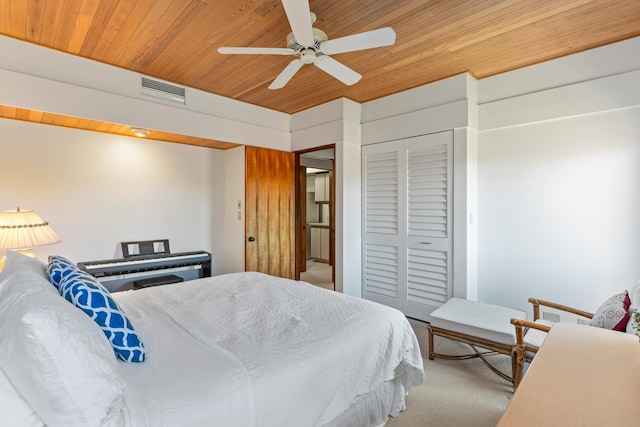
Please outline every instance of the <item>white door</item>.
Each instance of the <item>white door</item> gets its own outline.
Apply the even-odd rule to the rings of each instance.
[[[452,268],[451,192],[452,156],[453,135],[451,131],[371,145],[363,147],[363,294],[365,298],[398,308],[408,316],[428,321],[428,314],[452,296],[451,276]]]

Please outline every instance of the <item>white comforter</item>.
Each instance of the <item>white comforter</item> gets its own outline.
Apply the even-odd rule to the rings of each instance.
[[[403,314],[392,308],[318,288],[304,283],[281,279],[257,273],[237,273],[171,285],[113,294],[143,339],[147,352],[147,362],[125,366],[128,382],[125,394],[128,424],[132,426],[320,426],[329,425],[359,399],[376,390],[386,381],[401,378],[405,390],[422,382],[423,372],[421,354],[413,331]],[[402,399],[392,412],[404,408]]]

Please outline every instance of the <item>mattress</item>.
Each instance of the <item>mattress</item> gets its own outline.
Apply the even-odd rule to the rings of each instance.
[[[387,306],[326,290],[305,283],[250,272],[217,276],[176,284],[112,294],[129,317],[145,344],[148,359],[142,364],[123,365],[127,380],[125,391],[125,420],[130,426],[199,426],[222,425],[245,426],[281,426],[384,425],[387,413],[395,415],[404,408],[404,393],[424,380],[423,364],[417,340],[411,327],[402,313]]]

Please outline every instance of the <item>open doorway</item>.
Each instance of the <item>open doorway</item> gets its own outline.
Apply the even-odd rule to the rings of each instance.
[[[313,150],[296,153],[298,168],[298,174],[296,198],[296,219],[297,265],[299,279],[330,290],[335,290],[334,258],[335,254],[335,231],[334,219],[335,215],[334,200],[335,185],[334,180],[334,162],[335,152],[334,145]]]

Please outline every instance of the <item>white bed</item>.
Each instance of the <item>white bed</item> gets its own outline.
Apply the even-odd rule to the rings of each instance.
[[[135,364],[116,362],[123,381],[110,382],[121,388],[121,396],[115,395],[100,425],[149,426],[330,426],[383,426],[389,415],[395,416],[404,408],[404,398],[409,389],[423,381],[422,360],[417,340],[406,318],[397,310],[371,302],[318,288],[305,283],[276,278],[258,273],[237,273],[175,284],[111,294],[132,322],[146,349],[146,362]],[[4,387],[0,373],[0,398],[3,407],[13,399],[12,407],[24,409],[13,418],[27,425],[43,425],[28,399],[29,390],[15,370],[10,351],[4,351],[3,310],[10,311],[2,299],[15,281],[35,281],[35,275],[6,274],[0,275],[0,341],[0,366],[6,374]],[[47,306],[57,302],[44,291]],[[12,383],[18,391],[10,397]],[[68,307],[78,310],[56,294]]]

